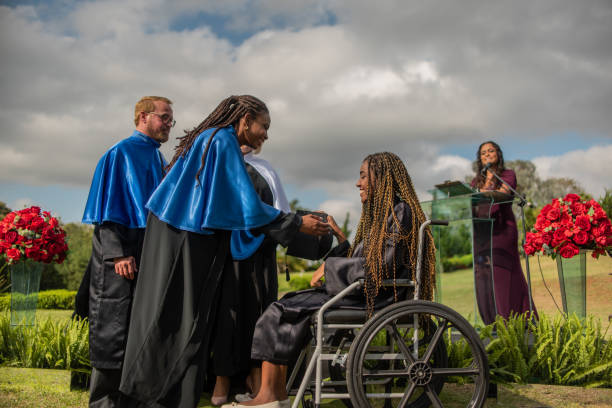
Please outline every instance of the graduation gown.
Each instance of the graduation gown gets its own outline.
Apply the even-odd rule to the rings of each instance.
[[[325,260],[325,282],[324,287],[289,293],[269,306],[256,324],[251,354],[251,358],[288,366],[295,359],[311,337],[310,326],[310,316],[332,297],[354,282],[360,279],[368,279],[364,268],[365,260],[362,243],[358,243],[351,257],[331,256]],[[398,247],[388,240],[384,250],[384,258],[388,273],[392,273],[395,263],[396,278],[412,278],[412,269],[404,263],[404,250]],[[365,309],[366,301],[363,291],[359,291],[341,300],[335,307],[358,309]],[[411,209],[405,202],[399,201],[393,208],[399,223],[409,228]],[[395,296],[392,288],[381,288],[375,302],[376,309],[383,307],[394,301]],[[348,242],[344,242],[340,247],[335,249],[335,255],[348,251]],[[397,288],[398,300],[405,300],[406,293],[405,288]],[[394,229],[392,215],[387,221],[387,229]]]
[[[288,228],[269,231],[260,248],[250,257],[241,261],[234,261],[231,269],[224,271],[219,309],[214,331],[215,339],[212,349],[213,371],[215,375],[230,376],[249,370],[251,361],[250,356],[253,334],[256,322],[268,305],[277,300],[278,292],[278,277],[276,257],[276,244],[288,243],[296,234],[296,229],[290,223]],[[264,203],[271,205],[274,203],[274,195],[266,179],[250,164],[246,162],[246,167],[256,192]]]
[[[137,266],[140,259],[147,213],[145,205],[149,197],[163,177],[164,160],[158,150],[160,143],[135,130],[132,136],[117,143],[102,156],[96,168],[82,222],[95,224],[92,240],[92,253],[75,301],[75,313],[83,317],[88,317],[90,322],[89,331],[90,361],[93,367],[104,369],[120,369],[123,361],[131,303],[135,282],[115,274],[114,258],[134,256]]]
[[[234,236],[246,237],[247,242],[239,242],[238,248],[259,248],[250,244],[257,241],[262,233],[273,234],[274,230],[292,228],[298,230],[302,220],[295,214],[283,214],[260,201],[248,176],[233,128],[229,127],[219,130],[212,140],[208,152],[205,146],[215,129],[207,129],[197,138],[187,155],[178,160],[153,195],[147,205],[151,212],[148,219],[138,280],[135,291],[120,391],[150,407],[195,407],[199,400],[209,357],[214,325],[217,318],[220,288],[224,270],[230,270],[234,267],[229,245]],[[207,151],[205,166],[201,166],[201,156]],[[201,167],[199,178],[195,176]]]

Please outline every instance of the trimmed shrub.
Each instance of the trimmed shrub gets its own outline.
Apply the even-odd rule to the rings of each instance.
[[[55,309],[70,310],[74,309],[74,306],[76,291],[71,291],[63,289],[41,291],[38,295],[38,299],[37,308],[42,309]],[[7,293],[0,295],[0,311],[9,310],[10,308],[10,293]]]
[[[452,257],[442,259],[442,263],[444,272],[449,272],[461,269],[471,268],[473,259],[472,254],[467,254],[465,255],[456,255]]]

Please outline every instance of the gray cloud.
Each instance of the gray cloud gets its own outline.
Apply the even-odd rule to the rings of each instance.
[[[285,182],[304,188],[324,188],[332,207],[357,200],[353,186],[359,164],[366,154],[386,149],[403,157],[421,196],[426,197],[428,187],[447,179],[461,179],[470,172],[469,159],[440,154],[446,143],[474,145],[491,137],[506,145],[561,133],[598,135],[612,142],[612,118],[608,111],[612,100],[611,7],[609,2],[529,1],[506,2],[306,1],[185,1],[172,3],[160,0],[127,2],[117,1],[67,2],[60,15],[44,7],[0,7],[0,93],[0,179],[33,184],[54,183],[87,187],[97,159],[112,144],[131,133],[133,104],[142,95],[159,94],[173,98],[177,125],[170,137],[175,137],[200,122],[225,95],[250,92],[269,102],[272,114],[272,128],[263,155],[278,168]],[[218,28],[203,26],[178,31],[169,29],[180,20],[199,13],[220,17],[226,30],[241,32],[246,38],[238,45],[218,36]],[[572,152],[572,173],[595,195],[610,181],[592,175],[598,170],[587,164],[591,150]],[[172,156],[173,140],[163,147],[164,155]],[[548,162],[543,159],[536,163],[544,168]]]

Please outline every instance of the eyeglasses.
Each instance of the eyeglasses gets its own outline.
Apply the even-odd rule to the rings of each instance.
[[[174,127],[176,123],[176,120],[173,119],[173,117],[167,114],[163,114],[163,115],[156,112],[147,112],[147,114],[153,114],[159,117],[162,122],[169,125],[170,127]]]

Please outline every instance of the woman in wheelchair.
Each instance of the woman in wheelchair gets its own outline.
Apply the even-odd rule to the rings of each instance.
[[[337,305],[342,308],[365,309],[369,317],[376,310],[398,300],[406,299],[405,287],[382,287],[382,281],[386,279],[415,279],[414,274],[417,258],[418,228],[426,219],[421,208],[410,177],[400,158],[392,153],[385,152],[368,155],[361,164],[357,185],[362,203],[362,211],[353,246],[345,242],[337,246],[313,276],[312,284],[315,288],[288,294],[278,301],[271,304],[257,322],[254,335],[251,358],[262,361],[262,372],[261,387],[254,399],[238,404],[228,404],[223,407],[235,407],[258,406],[268,408],[289,407],[289,401],[285,387],[288,366],[296,357],[310,339],[310,316],[332,297],[352,283],[360,279],[364,280],[363,291],[342,299]],[[434,283],[435,251],[431,234],[427,229],[424,242],[423,275],[421,286],[421,299],[431,299]]]

